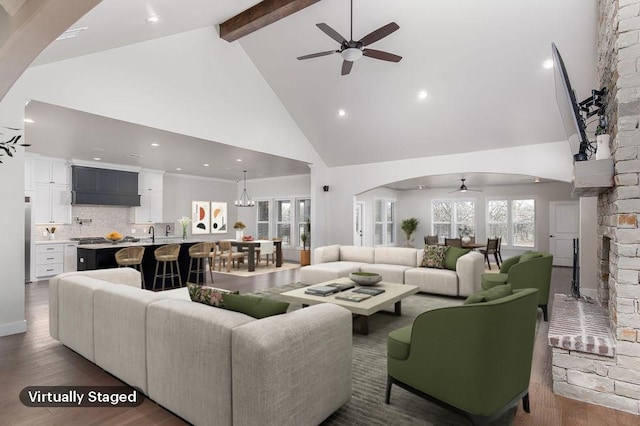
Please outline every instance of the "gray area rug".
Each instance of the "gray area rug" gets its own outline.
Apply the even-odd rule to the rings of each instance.
[[[396,386],[392,388],[390,405],[385,404],[384,397],[386,382],[386,341],[388,333],[395,329],[411,324],[416,316],[425,311],[448,306],[461,305],[464,299],[442,297],[424,294],[415,294],[402,301],[402,316],[398,317],[389,312],[382,311],[370,317],[370,334],[366,336],[353,334],[353,387],[351,400],[323,422],[323,425],[343,425],[347,426],[358,425],[471,425],[467,418],[440,407]],[[256,292],[264,297],[278,299],[277,294],[305,286],[298,283]],[[511,425],[515,414],[515,408],[506,412],[502,417],[491,424],[496,425]],[[291,305],[289,310],[300,309],[301,305]]]

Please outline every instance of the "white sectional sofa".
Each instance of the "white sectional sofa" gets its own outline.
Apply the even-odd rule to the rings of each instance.
[[[132,269],[123,268],[60,274],[50,280],[50,335],[65,345],[128,384],[138,388],[154,401],[195,425],[255,425],[318,424],[350,399],[352,375],[352,317],[347,310],[332,304],[322,304],[262,319],[256,319],[240,313],[191,302],[186,288],[156,293],[140,288],[140,273]]]
[[[305,284],[314,284],[342,277],[348,277],[351,272],[374,272],[382,275],[383,281],[415,285],[423,292],[453,296],[467,296],[482,290],[481,285],[481,276],[484,271],[484,257],[479,253],[472,251],[458,258],[455,270],[428,268],[420,267],[423,257],[423,249],[392,247],[364,247],[337,245],[317,247],[314,251],[313,264],[300,269],[301,282]]]

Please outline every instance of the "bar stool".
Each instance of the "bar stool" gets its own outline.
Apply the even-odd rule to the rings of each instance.
[[[180,244],[169,244],[157,248],[154,252],[156,263],[153,286],[153,290],[155,290],[157,279],[162,276],[162,290],[165,290],[165,279],[169,276],[171,279],[171,286],[174,287],[174,277],[177,276],[179,281],[179,286],[182,287],[181,279],[178,262],[178,257],[180,249]],[[161,275],[158,275],[158,270],[161,262],[163,265],[163,271]],[[170,267],[170,273],[168,276],[166,272],[167,262]],[[173,270],[175,264],[176,271]]]
[[[196,273],[196,284],[199,284],[201,272],[205,274],[204,280],[206,283],[206,269],[203,268],[203,260],[205,263],[205,267],[207,261],[211,261],[211,259],[215,259],[216,246],[215,243],[205,242],[192,245],[188,250],[190,258],[189,270],[187,278],[187,282],[191,282],[190,279],[192,273]],[[208,269],[209,269],[211,280],[213,283],[213,278],[211,266],[210,264]],[[194,258],[196,261],[196,270],[193,269],[193,264]]]
[[[141,273],[142,287],[144,290],[145,286],[144,275],[141,264],[145,249],[144,247],[140,246],[133,246],[124,248],[115,253],[115,257],[118,267],[132,267],[137,270]]]

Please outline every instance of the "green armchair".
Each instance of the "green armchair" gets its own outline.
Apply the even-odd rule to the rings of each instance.
[[[487,289],[499,285],[510,283],[513,289],[531,288],[535,288],[539,290],[539,301],[538,306],[542,309],[544,321],[548,321],[548,312],[547,308],[549,296],[552,267],[553,255],[545,252],[526,252],[521,255],[509,258],[503,261],[499,274],[491,273],[484,273],[481,277],[482,288]]]
[[[492,301],[431,310],[419,315],[411,325],[391,332],[388,337],[388,354],[387,361],[388,377],[385,402],[390,403],[391,386],[395,384],[423,398],[469,417],[474,424],[483,424],[501,415],[522,398],[524,410],[530,413],[528,391],[536,324],[538,293],[537,289],[525,289]]]

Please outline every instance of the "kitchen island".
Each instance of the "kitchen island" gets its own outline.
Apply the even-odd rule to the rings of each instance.
[[[78,246],[78,257],[77,261],[78,271],[113,268],[118,267],[115,258],[115,253],[123,248],[133,246],[144,246],[145,250],[142,262],[142,269],[144,276],[145,289],[153,290],[154,276],[156,264],[154,253],[156,249],[167,244],[180,244],[180,250],[178,258],[178,264],[183,286],[186,285],[189,269],[190,256],[188,251],[190,247],[202,241],[200,240],[177,240],[174,242],[168,239],[168,242],[157,242],[146,241],[121,243],[91,244],[82,245]],[[199,282],[205,282],[205,277],[204,272],[200,272]],[[191,282],[196,282],[196,276],[194,272],[191,276]],[[166,279],[165,286],[170,285],[170,279]],[[156,287],[160,287],[161,279],[158,279],[158,283]],[[177,287],[178,283],[176,277],[175,282]]]

